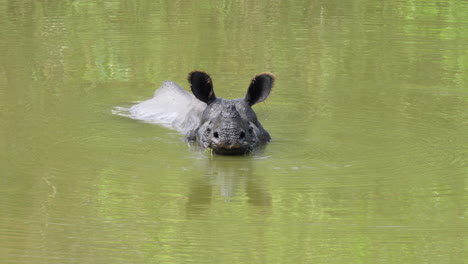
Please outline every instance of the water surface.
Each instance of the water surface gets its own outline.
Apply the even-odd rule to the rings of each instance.
[[[138,1],[134,3],[123,1],[6,1],[1,5],[0,130],[0,262],[6,263],[463,263],[466,258],[466,216],[468,161],[468,4],[463,1],[401,1],[381,2],[360,0],[349,3],[338,1],[297,1],[293,2],[249,1]],[[212,156],[186,145],[177,131],[111,114],[112,109],[150,98],[156,88],[165,80],[173,80],[187,89],[186,75],[193,69],[205,70],[212,75],[217,95],[227,98],[243,97],[253,75],[267,70],[278,76],[274,89],[267,101],[253,107],[273,140],[264,150],[245,157]]]

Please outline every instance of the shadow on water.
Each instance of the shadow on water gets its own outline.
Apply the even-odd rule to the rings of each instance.
[[[189,215],[200,215],[210,208],[214,201],[220,199],[226,203],[235,202],[246,200],[248,204],[259,207],[270,208],[272,203],[270,192],[261,175],[255,172],[254,160],[252,156],[235,157],[217,156],[212,156],[211,159],[203,160],[200,165],[203,169],[204,176],[194,179],[191,184],[187,207],[187,211]]]

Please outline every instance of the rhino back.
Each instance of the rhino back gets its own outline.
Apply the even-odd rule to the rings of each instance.
[[[141,102],[129,108],[129,117],[149,123],[158,124],[174,129],[184,134],[198,126],[204,109],[206,108],[206,104],[198,100],[190,93],[186,91],[174,82],[170,81],[165,81],[155,92],[152,98]]]

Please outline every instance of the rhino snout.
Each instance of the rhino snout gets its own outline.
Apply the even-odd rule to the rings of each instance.
[[[219,144],[226,144],[241,143],[246,141],[246,134],[244,130],[238,129],[218,129],[213,131],[213,142],[215,142]]]
[[[223,154],[233,154],[246,153],[249,149],[249,144],[246,137],[246,133],[243,129],[233,128],[223,129],[217,129],[213,131],[211,141],[211,146],[215,152]]]

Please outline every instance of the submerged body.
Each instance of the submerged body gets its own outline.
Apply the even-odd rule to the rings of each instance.
[[[259,146],[270,141],[271,137],[258,120],[256,115],[251,106],[266,99],[270,92],[274,82],[274,75],[267,73],[259,74],[252,79],[245,98],[228,100],[216,97],[213,88],[213,82],[208,74],[198,71],[190,72],[188,79],[191,85],[192,95],[173,82],[167,81],[157,90],[152,98],[131,107],[127,116],[153,123],[168,125],[184,134],[187,142],[196,142],[203,148],[212,149],[214,153],[225,155],[240,155],[248,153],[254,150]]]

